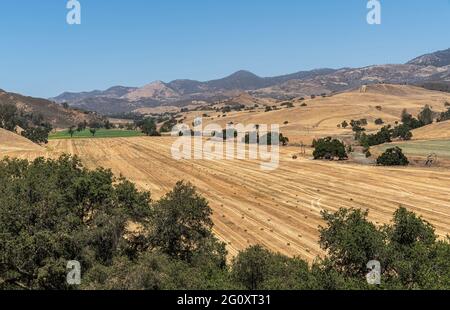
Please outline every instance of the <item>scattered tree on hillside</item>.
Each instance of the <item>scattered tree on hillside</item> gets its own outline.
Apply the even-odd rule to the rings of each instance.
[[[90,132],[92,135],[94,137],[97,131],[97,128],[93,127],[94,128],[90,128]]]
[[[75,126],[71,126],[68,130],[68,132],[71,138],[73,138],[73,136],[75,132]]]
[[[345,129],[349,126],[348,122],[345,120],[341,123],[341,127]]]
[[[314,159],[327,159],[332,160],[337,157],[339,160],[347,159],[348,157],[344,143],[336,139],[330,138],[332,137],[327,137],[313,142],[315,149],[313,152]]]
[[[78,123],[77,127],[77,131],[80,132],[84,131],[85,130],[87,126],[86,122],[81,122],[79,123]]]
[[[392,137],[394,138],[398,138],[405,141],[410,140],[412,140],[411,139],[413,135],[409,127],[409,126],[403,124],[398,126],[397,126],[393,129],[392,133]]]
[[[378,165],[387,166],[406,166],[410,163],[409,162],[407,158],[403,153],[401,148],[397,147],[393,147],[395,148],[390,148],[386,150],[383,154],[378,157],[377,162]]]
[[[356,120],[351,120],[350,124],[354,133],[355,133],[355,140],[359,140],[361,135],[366,129],[361,126],[363,126],[361,121],[360,120],[354,121]]]
[[[89,124],[89,128],[99,129],[103,126],[102,125],[100,122],[93,120],[95,121],[91,121]]]
[[[104,126],[103,127],[107,130],[109,130],[115,127],[114,126],[108,119],[104,122]]]
[[[424,125],[422,125],[421,121],[420,121],[412,116],[412,115],[408,113],[406,109],[404,109],[401,116],[401,120],[403,124],[407,126],[412,130],[418,128],[419,128]]]
[[[157,130],[157,126],[155,120],[152,118],[147,118],[137,124],[141,129],[141,130],[145,135],[150,136],[160,136],[159,132]]]
[[[418,116],[418,120],[419,120],[422,126],[425,126],[433,123],[434,113],[431,109],[430,106],[426,105],[419,114]]]
[[[29,127],[22,131],[21,135],[30,140],[38,144],[47,144],[48,142],[48,136],[51,130],[51,126],[50,128],[46,127]]]
[[[0,104],[0,127],[9,131],[15,131],[16,126],[19,125],[19,120],[18,111],[16,106],[12,104]]]
[[[441,122],[445,121],[450,120],[450,108],[448,108],[448,110],[444,112],[441,113],[438,119],[439,122]]]

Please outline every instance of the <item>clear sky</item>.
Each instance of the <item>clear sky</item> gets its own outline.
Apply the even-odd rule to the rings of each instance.
[[[323,67],[356,67],[374,64],[401,63],[421,54],[450,47],[450,0],[382,0],[382,24],[378,26],[366,24],[367,0],[79,0],[82,7],[82,25],[69,26],[66,22],[66,0],[0,0],[0,88],[32,96],[51,97],[65,91],[83,91],[108,88],[115,85],[140,86],[155,80],[169,81],[180,78],[206,80],[223,77],[241,69],[249,70],[261,76],[270,76]]]

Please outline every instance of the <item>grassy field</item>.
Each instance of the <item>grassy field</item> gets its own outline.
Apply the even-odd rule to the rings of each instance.
[[[401,148],[407,156],[414,156],[425,157],[434,152],[438,157],[449,158],[450,160],[450,140],[437,140],[433,141],[431,140],[429,141],[414,141],[398,143],[393,143],[387,144],[377,147],[380,152],[384,152],[386,149],[397,146]]]
[[[131,137],[144,136],[141,132],[133,130],[125,130],[113,129],[109,130],[103,129],[99,129],[94,137],[89,130],[85,130],[81,132],[75,132],[72,138],[74,139],[87,138],[116,138]],[[50,140],[63,139],[71,139],[71,137],[67,130],[63,131],[60,131],[53,134],[50,134],[49,138]]]

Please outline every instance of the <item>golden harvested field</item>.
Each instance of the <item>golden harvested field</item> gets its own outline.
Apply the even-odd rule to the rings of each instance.
[[[413,131],[413,140],[437,140],[446,139],[450,140],[450,121],[446,121],[444,122],[438,123],[434,123],[430,125],[417,129]]]
[[[385,168],[344,163],[313,161],[307,158],[292,159],[292,154],[299,150],[292,148],[282,148],[279,169],[271,172],[262,171],[258,161],[229,161],[187,160],[177,161],[171,158],[170,147],[175,138],[167,137],[152,138],[146,137],[130,138],[58,140],[50,142],[44,155],[53,157],[63,152],[79,155],[88,167],[104,166],[132,180],[142,189],[150,190],[155,199],[169,191],[179,179],[192,182],[209,201],[212,208],[216,234],[228,244],[228,249],[232,255],[252,244],[258,243],[283,254],[300,256],[311,261],[322,253],[318,244],[318,227],[321,223],[320,210],[336,211],[340,207],[369,209],[371,219],[380,225],[389,222],[395,209],[402,205],[422,215],[436,227],[440,236],[450,233],[450,171],[441,169],[405,168]],[[40,152],[21,152],[18,156],[30,158],[43,154]]]
[[[11,153],[15,153],[19,151],[34,151],[39,152],[43,151],[43,148],[27,139],[19,135],[9,131],[0,128],[0,156],[3,157]]]

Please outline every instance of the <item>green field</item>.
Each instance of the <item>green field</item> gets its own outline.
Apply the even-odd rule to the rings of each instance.
[[[98,129],[94,137],[88,129],[81,132],[75,132],[72,138],[74,139],[91,138],[109,138],[126,137],[130,137],[143,136],[144,134],[138,131],[132,130],[125,130],[113,129],[109,130],[103,129]],[[71,139],[71,137],[67,130],[63,131],[59,131],[55,133],[50,134],[49,137],[50,140],[61,139]]]
[[[397,146],[401,148],[406,155],[414,156],[418,156],[425,157],[432,153],[434,153],[440,157],[450,158],[450,140],[437,140],[433,141],[413,141],[397,143],[393,143],[382,145],[375,148],[383,152],[387,149],[393,147]]]

